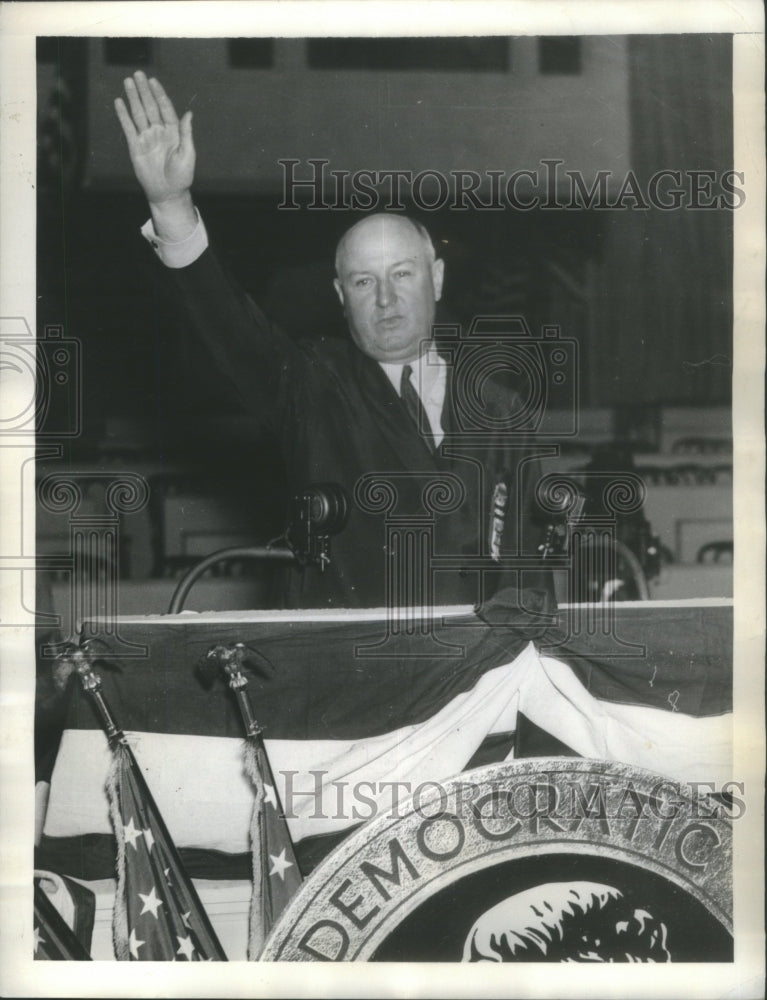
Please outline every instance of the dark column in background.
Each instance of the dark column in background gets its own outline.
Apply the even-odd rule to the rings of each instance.
[[[703,192],[696,200],[701,207],[610,212],[606,220],[598,305],[597,352],[599,394],[603,404],[727,404],[731,398],[732,356],[732,256],[733,210],[704,207],[722,192],[717,178],[733,168],[732,37],[728,35],[631,36],[629,46],[632,165],[644,189],[653,175],[662,170],[713,172],[717,181],[698,180]],[[693,181],[688,174],[682,185],[689,193]]]

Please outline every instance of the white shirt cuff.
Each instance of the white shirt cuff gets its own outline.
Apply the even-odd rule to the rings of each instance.
[[[151,217],[141,228],[141,233],[150,244],[159,258],[165,266],[178,269],[186,267],[198,259],[209,245],[208,235],[203,221],[196,208],[197,224],[191,235],[179,242],[166,241],[159,237],[155,231]]]

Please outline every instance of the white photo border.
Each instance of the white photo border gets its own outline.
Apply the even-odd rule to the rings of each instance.
[[[151,36],[194,36],[433,35],[438,25],[440,34],[602,34],[724,32],[734,35],[734,162],[746,176],[747,204],[735,214],[733,415],[735,563],[735,776],[746,783],[747,814],[735,828],[735,962],[727,965],[679,966],[542,966],[483,968],[481,986],[472,967],[400,965],[202,965],[46,963],[32,960],[32,836],[34,821],[32,754],[34,684],[33,629],[2,629],[3,669],[0,678],[2,797],[0,801],[0,993],[5,996],[473,996],[706,997],[718,995],[749,997],[763,993],[764,604],[764,396],[765,265],[764,42],[762,5],[748,0],[688,0],[675,6],[664,0],[470,2],[462,0],[310,2],[264,0],[250,3],[6,3],[0,11],[0,219],[0,317],[21,316],[35,331],[36,103],[35,42],[36,35]],[[7,513],[0,523],[0,567],[28,548],[13,532],[22,503],[17,452],[0,446],[0,500]],[[0,572],[2,607],[18,604],[18,574]],[[23,531],[34,531],[34,513],[27,504]]]

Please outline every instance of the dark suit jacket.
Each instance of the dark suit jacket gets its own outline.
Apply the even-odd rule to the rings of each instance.
[[[501,482],[507,486],[508,501],[495,522],[495,534],[505,552],[535,552],[540,533],[531,529],[529,514],[538,469],[528,441],[497,430],[465,430],[455,398],[456,372],[449,367],[443,422],[447,437],[435,454],[429,450],[380,365],[365,355],[349,340],[331,338],[297,343],[271,322],[223,269],[210,247],[191,265],[182,269],[159,268],[193,349],[197,341],[205,345],[233,400],[267,427],[279,440],[291,492],[314,482],[339,482],[353,500],[348,526],[331,543],[332,565],[322,573],[312,567],[289,571],[284,601],[287,607],[379,607],[420,603],[425,585],[434,603],[479,603],[502,584],[519,584],[517,577],[488,558],[493,534],[493,499]],[[502,416],[520,404],[514,390],[492,379],[484,385],[483,399],[489,413]],[[425,579],[421,570],[404,569],[402,545],[414,544],[428,564]],[[381,490],[369,476],[390,482]],[[471,563],[484,556],[484,570]]]

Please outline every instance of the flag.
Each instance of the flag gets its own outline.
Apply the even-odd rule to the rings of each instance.
[[[34,923],[34,958],[38,960],[65,960],[90,961],[90,955],[74,928],[67,921],[44,889],[43,884],[52,884],[54,888],[54,897],[60,900],[59,905],[68,910],[74,926],[82,922],[82,910],[87,911],[84,923],[88,925],[87,938],[92,928],[95,903],[93,893],[78,885],[76,895],[67,887],[76,885],[52,873],[36,872],[34,880],[34,903],[33,907]],[[79,907],[80,920],[76,919],[76,911]]]
[[[107,786],[112,821],[116,836],[118,877],[113,922],[115,952],[120,960],[183,961],[227,960],[225,955],[174,846],[128,744],[123,740],[115,745]],[[187,780],[194,781],[194,772],[190,765]]]
[[[242,614],[218,614],[117,620],[120,635],[150,647],[150,660],[120,660],[120,670],[103,674],[105,694],[132,720],[135,752],[190,875],[216,879],[251,877],[250,834],[255,790],[242,765],[241,721],[226,689],[205,690],[190,679],[190,667],[216,642],[241,641],[272,666],[268,676],[251,675],[250,688],[298,864],[304,876],[354,828],[428,786],[477,766],[523,755],[561,751],[644,766],[680,781],[725,781],[731,777],[732,673],[732,602],[614,605],[614,630],[623,646],[598,627],[573,635],[566,612],[557,625],[541,627],[540,618],[499,597],[477,614],[468,611],[436,617],[433,632],[387,637],[387,615],[368,612]],[[108,877],[115,849],[102,789],[110,758],[94,717],[78,692],[69,707],[67,726],[55,766],[41,848],[47,866],[87,879]]]
[[[260,956],[267,936],[301,884],[301,876],[262,738],[262,730],[255,716],[248,689],[249,682],[243,671],[247,650],[243,643],[214,644],[195,668],[196,677],[208,688],[217,677],[225,676],[239,710],[245,736],[245,770],[252,782],[255,794],[250,834],[252,854],[253,876],[249,922],[248,958],[256,961]],[[259,670],[264,668],[254,652]]]
[[[276,792],[276,785],[262,741],[257,737],[246,743],[245,756],[246,770],[256,789],[251,830],[251,840],[253,860],[253,893],[251,901],[248,955],[251,960],[257,959],[269,932],[301,884],[302,878],[295,855],[293,846]]]

